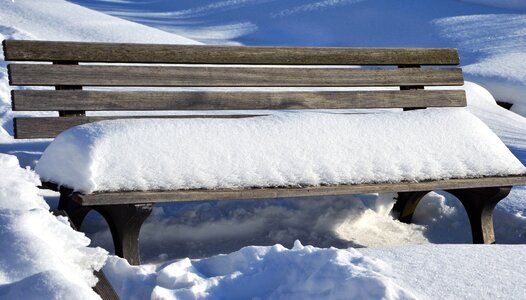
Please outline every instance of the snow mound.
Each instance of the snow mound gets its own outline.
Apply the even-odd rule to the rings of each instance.
[[[392,271],[390,266],[379,259],[366,258],[358,251],[354,249],[339,250],[334,248],[324,249],[301,245],[300,241],[296,241],[293,248],[289,250],[280,245],[265,247],[250,246],[226,255],[219,255],[203,259],[191,260],[186,258],[160,268],[155,275],[155,282],[148,282],[154,285],[153,290],[144,286],[145,290],[151,290],[151,299],[415,299],[414,295],[394,282],[389,276]],[[121,274],[128,268],[128,273],[138,273],[113,257],[105,268],[107,274],[121,273],[118,277],[131,278]],[[147,291],[135,291],[135,294],[122,293],[121,298],[134,299],[138,293],[146,296]]]
[[[111,16],[61,0],[29,1],[0,0],[0,32],[5,29],[14,28],[19,31],[30,33],[35,39],[54,40],[77,41],[120,42],[150,43],[187,44],[199,44],[199,42],[174,34],[150,27]]]
[[[463,68],[469,79],[482,84],[491,91],[498,100],[514,104],[514,110],[518,113],[523,113],[526,106],[526,99],[524,95],[526,91],[526,38],[526,14],[484,14],[482,15],[469,15],[441,18],[432,22],[439,27],[443,36],[455,42],[464,54],[468,56],[475,54],[476,61],[467,65]],[[495,3],[497,1],[486,1]]]
[[[93,299],[99,297],[89,288],[95,285],[97,279],[93,276],[93,270],[99,270],[105,262],[107,252],[100,248],[88,248],[90,240],[81,233],[73,230],[65,218],[58,218],[49,213],[49,207],[42,197],[38,195],[38,189],[36,185],[40,184],[38,177],[35,173],[27,169],[20,168],[17,159],[13,156],[0,154],[0,211],[0,248],[3,252],[0,256],[0,298],[13,299],[19,298],[30,299],[52,298],[57,299]]]
[[[324,184],[357,184],[369,182],[390,182],[516,174],[526,173],[526,169],[484,123],[464,109],[429,109],[409,112],[349,115],[318,113],[280,113],[269,116],[240,119],[156,119],[116,120],[87,124],[72,128],[60,134],[45,151],[35,170],[45,180],[68,186],[82,192],[130,190],[207,189],[253,187],[317,185]]]

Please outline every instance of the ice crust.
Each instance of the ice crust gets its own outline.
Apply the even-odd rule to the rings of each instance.
[[[36,167],[36,171],[44,181],[51,181],[88,194],[94,191],[204,189],[335,184],[355,184],[375,182],[390,182],[516,174],[525,173],[526,169],[484,123],[463,108],[435,109],[377,114],[361,114],[349,115],[322,113],[281,113],[269,116],[241,119],[184,119],[114,120],[82,125],[63,132],[48,147]]]

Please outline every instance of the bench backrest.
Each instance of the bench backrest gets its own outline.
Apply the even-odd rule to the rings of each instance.
[[[12,90],[12,108],[17,111],[59,111],[59,117],[14,118],[15,138],[49,138],[72,126],[107,119],[126,118],[122,115],[89,117],[85,111],[209,110],[351,109],[364,108],[416,108],[466,106],[465,91],[440,89],[424,90],[424,86],[459,86],[464,83],[461,69],[455,66],[460,63],[457,49],[407,48],[336,48],[173,45],[26,41],[7,40],[2,43],[6,60],[33,62],[8,64],[9,85],[54,87],[54,90]],[[260,87],[257,91],[250,92],[233,89],[220,91],[197,89],[193,91],[177,89],[167,90],[159,87]],[[282,91],[271,87],[325,87],[324,91]],[[342,90],[341,87],[397,87],[390,90]],[[247,117],[246,114],[215,116],[202,115],[168,116],[163,117]],[[100,87],[120,87],[117,91]]]

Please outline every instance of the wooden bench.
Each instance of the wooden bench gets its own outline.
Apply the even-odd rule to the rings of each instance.
[[[466,107],[465,93],[461,90],[424,90],[424,86],[459,86],[463,84],[462,70],[458,68],[459,58],[456,49],[427,49],[263,47],[120,44],[6,40],[3,45],[6,60],[38,62],[9,64],[8,68],[10,84],[14,86],[49,86],[55,90],[12,90],[13,111],[58,111],[58,117],[14,118],[15,139],[52,138],[69,127],[100,120],[145,117],[141,116],[87,116],[85,111],[217,110],[348,109],[377,108],[402,108],[406,110],[434,107]],[[465,207],[471,224],[474,243],[494,243],[492,212],[496,204],[508,195],[512,185],[526,185],[526,176],[508,176],[416,182],[305,187],[301,188],[265,188],[234,190],[186,190],[81,194],[49,182],[42,186],[60,191],[59,209],[65,210],[78,228],[89,209],[97,210],[108,222],[113,238],[116,254],[127,259],[131,264],[139,264],[138,236],[142,224],[151,212],[153,203],[167,202],[271,198],[392,192],[399,193],[392,214],[404,222],[410,222],[416,207],[424,195],[433,190],[444,190],[456,196]],[[83,87],[103,87],[400,87],[392,90],[350,91],[284,92],[268,89],[261,92],[241,92],[146,90],[83,90]],[[246,118],[254,115],[238,114],[221,116],[203,114],[199,115],[167,115],[161,117],[174,118]],[[166,64],[190,64],[186,66],[170,66]],[[350,68],[354,64],[364,68]],[[284,69],[284,65],[296,67]],[[277,65],[272,67],[257,65]]]

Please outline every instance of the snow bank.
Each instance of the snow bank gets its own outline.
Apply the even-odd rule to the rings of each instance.
[[[526,263],[526,246],[480,245],[430,245],[352,249],[322,249],[310,246],[303,246],[297,240],[290,250],[279,245],[263,247],[251,246],[229,254],[191,260],[187,258],[159,265],[129,266],[126,261],[115,257],[109,258],[104,270],[122,299],[336,299],[490,299],[497,298],[512,299],[521,298],[526,292],[526,287],[521,267]]]
[[[17,159],[13,156],[0,154],[0,238],[0,248],[3,252],[0,256],[0,298],[7,299],[95,299],[99,297],[89,288],[95,285],[96,279],[93,274],[93,270],[99,270],[105,262],[107,252],[100,248],[90,248],[86,246],[91,242],[84,235],[71,229],[66,218],[58,218],[49,213],[49,208],[42,197],[37,194],[39,181],[38,176],[33,172],[19,167]]]
[[[54,40],[77,41],[122,42],[148,43],[191,44],[199,44],[199,42],[174,34],[98,12],[72,3],[61,0],[34,1],[26,0],[0,0],[0,30],[14,28],[19,31],[30,33],[36,39]]]
[[[280,245],[269,247],[250,246],[228,255],[220,255],[198,260],[183,259],[159,268],[156,272],[149,268],[145,268],[145,272],[137,272],[137,268],[130,268],[119,259],[112,258],[104,268],[111,278],[115,274],[119,274],[116,285],[121,297],[128,299],[139,299],[138,294],[146,299],[151,292],[151,299],[382,299],[414,299],[412,292],[395,283],[389,276],[392,272],[391,267],[380,260],[365,257],[356,249],[339,250],[334,248],[321,249],[310,246],[303,246],[296,240],[294,247],[289,250]],[[149,275],[147,285],[143,285],[141,290],[136,290],[131,293],[127,290],[120,290],[119,287],[136,278],[138,273],[144,278],[146,273]]]
[[[470,80],[478,82],[488,88],[499,101],[513,103],[513,109],[518,113],[526,112],[526,50],[526,14],[475,14],[441,18],[432,22],[439,27],[443,36],[455,42],[461,50],[464,61],[466,56],[475,55],[476,61],[463,67],[464,71]],[[479,2],[485,2],[489,4],[512,5],[511,1],[491,1],[475,0]]]
[[[42,179],[65,185],[86,193],[97,191],[215,188],[287,186],[376,182],[389,182],[515,174],[525,173],[526,169],[509,151],[501,141],[478,119],[463,109],[430,109],[417,111],[382,114],[352,115],[314,113],[283,113],[270,116],[241,119],[149,119],[104,121],[75,127],[60,134],[47,148],[35,169]]]

